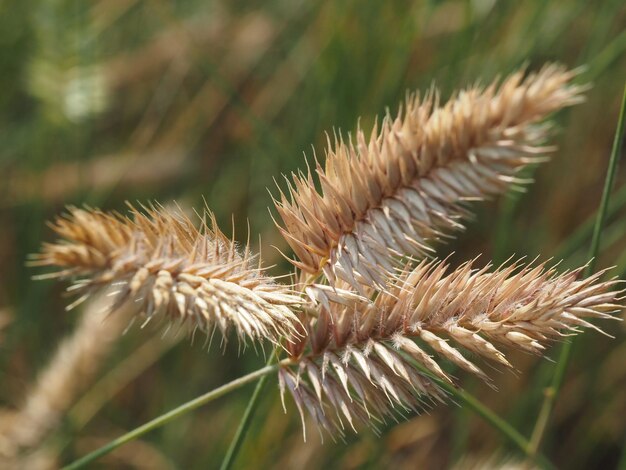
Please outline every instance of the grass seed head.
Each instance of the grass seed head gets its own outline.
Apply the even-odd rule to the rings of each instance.
[[[299,368],[286,367],[281,370],[283,390],[289,390],[301,411],[307,409],[320,426],[333,432],[343,432],[346,422],[351,426],[358,421],[372,424],[401,410],[419,409],[432,401],[441,401],[445,395],[431,376],[450,383],[454,381],[439,361],[447,361],[491,384],[489,377],[466,353],[472,353],[497,365],[512,368],[500,347],[541,354],[549,341],[578,333],[581,327],[598,329],[587,320],[595,318],[610,319],[621,307],[615,281],[599,282],[600,273],[585,279],[580,278],[581,269],[560,274],[542,264],[537,266],[516,264],[491,271],[489,266],[477,270],[471,261],[452,271],[446,262],[424,260],[414,267],[407,267],[387,292],[379,292],[373,299],[347,305],[333,302],[328,309],[319,303],[319,313],[304,320],[308,341],[292,342],[290,351]]]
[[[212,213],[207,210],[199,229],[186,215],[159,207],[147,209],[143,212],[131,207],[131,217],[104,213],[98,210],[71,208],[67,216],[58,218],[52,227],[63,240],[45,245],[41,253],[33,257],[32,264],[40,266],[55,266],[62,269],[51,275],[57,277],[79,277],[71,289],[84,298],[94,290],[105,287],[114,289],[115,300],[112,309],[131,301],[147,319],[162,318],[180,321],[207,332],[218,327],[225,336],[229,327],[234,327],[240,339],[267,340],[275,342],[282,336],[295,334],[297,319],[291,308],[300,304],[300,297],[262,272],[256,255],[252,255],[248,246],[238,251],[236,244],[219,230]]]
[[[555,65],[549,65],[525,77],[522,71],[514,73],[500,84],[496,82],[486,87],[475,86],[459,93],[442,107],[435,91],[421,98],[417,95],[410,96],[395,118],[388,115],[371,132],[368,139],[360,127],[347,143],[340,136],[328,144],[325,167],[316,161],[314,170],[294,177],[287,194],[281,193],[276,205],[283,222],[280,230],[298,258],[292,263],[313,276],[323,271],[333,285],[338,277],[358,289],[363,285],[384,287],[385,279],[397,265],[393,260],[404,254],[422,257],[432,250],[428,242],[462,226],[461,221],[467,213],[466,202],[504,193],[510,188],[523,185],[528,182],[515,176],[527,164],[542,161],[552,148],[544,146],[548,129],[541,121],[556,110],[582,101],[582,88],[569,83],[576,73]],[[322,192],[316,191],[314,172],[317,176]]]

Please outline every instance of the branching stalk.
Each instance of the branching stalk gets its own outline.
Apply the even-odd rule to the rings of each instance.
[[[552,469],[556,467],[544,456],[540,454],[529,455],[530,442],[516,429],[509,423],[488,408],[479,400],[471,394],[437,377],[431,372],[419,363],[414,364],[421,372],[434,380],[443,389],[482,418],[497,431],[498,431],[525,454],[529,456],[541,469]]]
[[[63,468],[63,470],[74,470],[82,468],[123,445],[148,433],[191,411],[258,379],[258,383],[253,396],[258,396],[268,376],[276,371],[281,367],[289,364],[291,360],[284,360],[279,363],[266,366],[258,370],[234,380],[222,386],[192,400],[140,426]],[[421,365],[417,364],[417,368],[437,382],[441,387],[480,416],[493,427],[525,453],[528,453],[529,443],[526,438],[508,423],[486,407],[476,398],[470,394],[446,382],[439,379]],[[538,465],[545,469],[554,468],[546,458],[538,453],[532,457]],[[249,406],[239,427],[237,435],[245,435],[245,429],[249,423],[245,418],[253,413],[254,409]],[[229,455],[236,455],[237,446],[242,444],[235,439],[229,451]],[[234,460],[226,458],[222,464],[222,468],[229,468]]]
[[[243,442],[245,438],[258,404],[260,394],[264,387],[267,381],[267,375],[263,375],[258,381],[248,403],[248,404],[237,429],[236,433],[233,438],[221,465],[220,470],[229,470],[232,466],[237,456]],[[267,366],[270,366],[274,359],[274,355],[271,355],[267,362]]]
[[[72,470],[84,468],[90,463],[111,452],[119,447],[152,431],[187,413],[196,409],[214,400],[247,384],[277,371],[280,365],[289,361],[284,361],[280,364],[268,365],[260,369],[232,381],[192,400],[140,426],[70,464],[63,469],[66,470]]]

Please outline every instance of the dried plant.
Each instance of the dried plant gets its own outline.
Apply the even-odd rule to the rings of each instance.
[[[549,127],[540,123],[551,112],[582,101],[581,87],[568,83],[576,73],[555,65],[548,65],[539,72],[525,77],[522,71],[513,74],[498,87],[497,81],[485,88],[477,86],[461,92],[444,106],[438,108],[439,94],[433,90],[422,99],[417,95],[410,95],[394,120],[388,115],[383,119],[380,130],[375,125],[368,140],[361,129],[357,128],[355,139],[346,144],[340,137],[328,145],[325,169],[317,161],[315,169],[323,192],[317,193],[312,172],[293,177],[294,181],[289,187],[291,202],[282,191],[277,207],[284,223],[280,230],[299,259],[292,262],[300,269],[315,276],[323,270],[331,284],[337,276],[359,290],[361,284],[384,288],[386,277],[393,272],[393,258],[407,254],[420,256],[432,250],[425,241],[443,236],[447,230],[462,227],[459,221],[467,212],[464,202],[504,192],[513,185],[521,185],[527,182],[514,176],[525,165],[541,161],[552,148],[542,146]]]
[[[342,415],[352,426],[355,417],[366,423],[392,413],[394,404],[417,410],[424,399],[442,400],[444,394],[422,370],[426,371],[438,378],[452,383],[452,379],[432,357],[432,353],[489,382],[487,375],[461,352],[468,351],[505,367],[513,367],[494,344],[539,354],[548,340],[576,333],[579,327],[596,328],[584,318],[612,319],[611,313],[620,308],[612,287],[620,281],[597,282],[602,273],[579,280],[581,270],[560,274],[544,265],[520,267],[513,265],[488,272],[489,266],[474,270],[471,261],[452,271],[445,262],[423,261],[414,268],[407,268],[388,292],[382,292],[370,302],[355,302],[349,305],[332,304],[330,310],[322,308],[318,316],[308,319],[306,338],[289,346],[293,361],[299,366],[296,371],[287,366],[281,369],[281,389],[291,391],[301,413],[307,408],[319,424],[330,431],[343,431]],[[329,407],[335,409],[337,421],[325,410]],[[412,362],[419,363],[421,371]]]
[[[552,148],[544,145],[550,127],[543,121],[550,113],[581,101],[583,88],[570,82],[577,72],[550,64],[534,74],[515,73],[501,83],[469,88],[440,107],[437,92],[410,96],[396,118],[385,117],[368,139],[360,128],[347,144],[339,137],[329,147],[324,168],[316,159],[314,171],[293,176],[287,195],[282,191],[276,205],[285,226],[279,229],[295,253],[296,285],[291,287],[264,273],[247,245],[241,250],[217,228],[213,215],[206,210],[197,229],[190,217],[160,208],[131,209],[131,217],[74,207],[51,226],[64,241],[45,245],[32,264],[63,268],[52,277],[80,277],[70,289],[81,295],[78,302],[99,288],[115,287],[114,309],[131,304],[149,320],[156,317],[182,321],[207,332],[218,327],[225,337],[232,326],[240,339],[267,340],[288,351],[288,358],[233,382],[232,389],[277,369],[282,396],[289,390],[303,419],[306,410],[321,427],[337,434],[361,421],[373,425],[403,410],[416,410],[445,398],[455,380],[440,358],[491,383],[489,377],[466,354],[471,353],[507,368],[512,367],[500,347],[540,354],[548,343],[593,326],[589,319],[610,319],[621,306],[616,280],[601,281],[602,272],[583,279],[581,269],[560,273],[544,264],[475,268],[473,261],[452,269],[447,262],[426,259],[430,241],[447,235],[468,214],[467,201],[489,197],[527,183],[516,176],[522,167],[541,161]],[[314,172],[322,189],[318,193]]]
[[[138,311],[147,317],[146,321],[162,316],[172,320],[179,320],[207,332],[217,326],[225,335],[230,326],[234,326],[240,339],[267,339],[277,343],[279,338],[295,332],[296,317],[291,308],[300,304],[300,298],[264,274],[247,246],[240,254],[235,243],[219,230],[211,213],[205,212],[200,228],[196,228],[192,221],[180,212],[173,212],[160,208],[146,209],[146,215],[131,207],[132,219],[116,214],[107,214],[100,211],[71,208],[67,216],[58,218],[52,227],[65,241],[45,245],[42,253],[33,257],[32,264],[39,266],[57,266],[65,269],[51,274],[55,277],[82,276],[71,289],[82,295],[77,302],[84,300],[96,289],[114,285],[117,289],[111,311],[128,302],[135,303]]]

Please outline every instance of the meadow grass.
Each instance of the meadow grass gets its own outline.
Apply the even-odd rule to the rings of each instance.
[[[83,312],[62,314],[65,304],[58,284],[31,281],[34,272],[23,261],[53,237],[43,224],[71,204],[123,210],[125,200],[175,200],[183,207],[202,207],[204,197],[222,227],[230,227],[233,212],[236,237],[245,241],[245,233],[261,234],[263,259],[273,275],[290,269],[270,246],[288,250],[266,213],[272,202],[265,189],[275,176],[303,167],[302,150],[323,149],[325,131],[354,129],[357,117],[369,129],[377,112],[403,99],[406,89],[427,90],[435,79],[446,99],[456,89],[504,75],[526,63],[532,71],[553,59],[572,67],[587,65],[579,83],[592,83],[585,104],[557,116],[556,152],[551,162],[527,173],[537,180],[524,195],[508,194],[481,207],[460,238],[439,249],[456,265],[481,253],[498,263],[513,255],[563,259],[563,269],[586,264],[603,185],[603,176],[614,136],[625,71],[624,6],[614,0],[591,5],[584,1],[507,3],[473,2],[392,2],[364,7],[358,2],[307,5],[272,2],[263,7],[180,2],[175,6],[129,1],[86,6],[79,2],[38,2],[37,15],[15,1],[0,17],[3,96],[0,100],[3,181],[0,220],[2,279],[0,309],[12,322],[4,327],[0,353],[4,424],[64,336]],[[403,425],[382,424],[379,438],[365,430],[340,442],[321,445],[313,432],[303,444],[294,408],[284,416],[277,402],[275,379],[269,378],[234,465],[276,467],[294,462],[304,467],[451,466],[456,457],[513,450],[518,444],[493,431],[463,408],[439,406],[428,416],[413,416]],[[223,352],[217,340],[207,355],[198,339],[142,355],[120,386],[102,387],[101,412],[74,427],[72,406],[55,434],[42,443],[53,466],[68,463],[92,451],[87,436],[110,440],[167,409],[262,367],[263,355],[239,354],[235,340]],[[617,464],[623,445],[624,425],[617,419],[624,407],[623,329],[616,324],[605,327],[615,340],[589,333],[577,340],[541,449],[556,466],[572,468]],[[227,451],[250,396],[247,389],[185,416],[145,438],[142,452],[190,469],[215,465]],[[545,388],[554,380],[554,364],[514,353],[512,359],[520,374],[493,374],[499,393],[446,366],[473,396],[503,418],[520,436],[531,436]],[[625,270],[623,171],[616,171],[615,191],[609,202],[602,245],[595,233],[597,267],[616,265]],[[145,332],[132,327],[102,364],[101,374],[115,378],[144,342]],[[105,463],[120,463],[126,456],[114,453]],[[548,354],[557,360],[554,346]]]

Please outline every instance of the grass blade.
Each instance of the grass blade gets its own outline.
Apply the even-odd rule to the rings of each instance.
[[[593,273],[597,260],[602,232],[606,218],[608,205],[624,136],[624,117],[626,113],[626,85],[625,87],[614,140],[601,200],[593,232],[589,256],[590,260],[584,274],[588,276]],[[553,409],[561,387],[570,358],[573,345],[573,339],[562,346],[551,384],[546,390],[544,399],[531,437],[529,451],[531,455],[536,454],[540,447],[552,414]]]
[[[140,426],[70,464],[63,468],[63,470],[74,470],[83,468],[100,457],[109,453],[122,445],[140,437],[151,431],[156,429],[189,412],[247,384],[278,370],[280,364],[275,364],[266,366],[249,374],[245,375],[194,399],[185,403],[174,409]]]
[[[233,438],[221,465],[220,470],[229,470],[232,466],[237,456],[246,435],[257,407],[260,394],[264,387],[268,377],[264,374],[258,381],[244,413],[234,437]],[[266,366],[270,366],[274,358],[274,353],[269,359]]]
[[[433,375],[430,371],[418,363],[414,363],[416,368],[420,369],[422,373],[434,380],[438,385],[468,408],[481,417],[504,437],[514,444],[526,455],[530,457],[541,469],[551,469],[555,468],[547,458],[539,453],[529,454],[530,442],[516,429],[509,423],[488,408],[473,395],[446,382]]]

